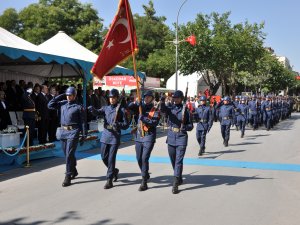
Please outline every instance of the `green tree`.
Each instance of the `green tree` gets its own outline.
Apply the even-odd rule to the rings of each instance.
[[[202,73],[203,78],[214,94],[221,84],[225,94],[231,93],[234,95],[241,79],[245,79],[245,72],[251,73],[256,68],[255,61],[262,57],[264,51],[263,44],[264,35],[262,31],[263,24],[249,24],[248,22],[232,25],[229,19],[230,13],[228,12],[221,15],[217,13],[213,13],[209,15],[198,14],[195,22],[190,22],[185,26],[180,26],[180,31],[182,38],[187,37],[192,31],[197,37],[199,44],[194,47],[185,47],[180,49],[179,62],[181,71],[185,74],[189,74],[196,71]]]
[[[1,16],[0,14],[0,27],[1,27],[17,35],[18,35],[19,31],[19,18],[18,14],[16,10],[12,8],[9,8],[5,10]]]
[[[175,70],[172,68],[170,68],[169,53],[169,49],[165,50],[166,46],[166,41],[173,40],[173,35],[169,27],[165,23],[166,17],[159,17],[155,16],[156,12],[154,8],[153,0],[150,0],[148,5],[142,5],[145,11],[143,17],[135,13],[134,18],[135,25],[139,48],[139,51],[136,58],[137,62],[137,69],[146,73],[147,76],[162,77],[168,76]],[[128,68],[132,68],[132,60],[127,60],[123,65]],[[155,66],[158,68],[155,71]]]
[[[29,5],[18,13],[13,9],[6,10],[0,18],[0,23],[3,27],[29,41],[35,44],[39,44],[55,35],[60,30],[64,31],[77,41],[91,50],[97,53],[99,52],[102,41],[102,33],[103,28],[102,19],[98,17],[97,10],[93,9],[91,4],[83,4],[76,0],[40,0],[38,3]],[[14,18],[13,20],[8,20],[9,17]]]

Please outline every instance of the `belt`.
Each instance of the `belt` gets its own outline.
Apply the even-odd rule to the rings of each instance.
[[[268,111],[272,110],[272,108],[269,108],[269,107],[265,109]]]
[[[207,120],[201,119],[199,119],[199,122],[207,123]]]
[[[232,117],[223,117],[224,120],[228,120],[233,118]]]
[[[63,125],[61,127],[65,130],[72,130],[77,128],[77,127],[70,125],[65,125],[67,126]]]
[[[109,125],[107,125],[103,127],[107,128],[105,129],[112,130],[113,128],[113,126]]]
[[[27,112],[35,112],[35,108],[30,108],[32,109],[25,109],[22,111]]]
[[[246,113],[241,113],[241,115],[244,115]]]
[[[177,133],[180,132],[180,128],[170,127],[170,128],[172,131]]]

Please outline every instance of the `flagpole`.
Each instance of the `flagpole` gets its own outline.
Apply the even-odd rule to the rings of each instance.
[[[176,47],[175,51],[176,51],[175,55],[175,59],[176,63],[175,68],[176,73],[175,78],[175,89],[177,92],[178,88],[178,43],[179,45],[178,36],[178,22],[179,16],[181,9],[183,6],[187,1],[188,0],[185,0],[181,5],[178,11],[177,16],[176,24],[175,43],[175,49]]]
[[[139,83],[139,79],[137,73],[136,65],[135,50],[133,44],[133,36],[131,28],[130,30],[129,28],[130,32],[131,42],[132,56],[133,62],[134,76],[136,80],[137,98],[138,96],[139,106],[139,115],[142,115],[142,105],[140,92]],[[125,2],[125,3],[127,18],[129,19],[131,18],[129,14],[129,8],[128,4],[129,4],[127,0]],[[143,125],[142,121],[140,121],[141,135],[143,138],[144,136],[144,132]],[[132,21],[131,21],[132,23],[134,22]]]

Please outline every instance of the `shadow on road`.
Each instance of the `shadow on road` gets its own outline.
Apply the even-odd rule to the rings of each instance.
[[[226,150],[224,151],[209,152],[205,152],[204,155],[204,156],[208,154],[208,155],[211,154],[220,154],[233,153],[237,153],[247,151],[245,150]]]
[[[204,155],[200,156],[199,155],[199,159],[215,159],[223,155],[224,154],[231,153],[229,154],[236,153],[244,152],[247,150],[225,150],[225,151],[209,152],[205,152]]]
[[[20,217],[18,218],[5,221],[0,221],[0,225],[14,225],[18,224],[27,225],[31,225],[50,224],[72,224],[72,222],[80,220],[82,221],[82,224],[86,224],[85,219],[80,216],[79,212],[75,211],[70,211],[66,212],[60,217],[52,221],[43,220],[26,222],[29,219],[25,217]],[[113,223],[113,219],[103,219],[97,222],[90,223],[90,225],[131,225],[128,223]]]
[[[248,177],[238,176],[216,175],[197,175],[189,174],[187,175],[183,175],[183,185],[180,186],[180,191],[186,191],[191,190],[216,186],[223,185],[235,185],[241,182],[256,180],[269,179],[274,179],[272,178],[260,178],[256,176]],[[155,183],[160,184],[150,188],[156,189],[157,188],[161,188],[168,187],[172,186],[173,180],[173,176],[160,176],[154,178],[150,180],[150,183]],[[191,184],[196,186],[184,188],[184,184]]]
[[[236,146],[245,145],[249,145],[262,144],[262,142],[243,142],[241,143],[233,144],[229,144],[229,146]]]
[[[137,184],[141,182],[141,180],[137,180],[133,181],[128,179],[128,178],[140,176],[140,173],[124,173],[120,172],[118,177],[119,177],[117,182],[114,182],[114,187],[130,185]],[[72,181],[72,185],[88,183],[103,181],[105,181],[107,180],[106,176],[88,177],[90,176],[80,177],[80,176],[73,180]]]

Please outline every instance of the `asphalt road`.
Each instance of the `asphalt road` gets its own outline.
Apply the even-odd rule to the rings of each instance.
[[[150,164],[151,178],[148,191],[142,192],[138,191],[141,179],[136,161],[133,142],[122,144],[118,153],[117,166],[120,170],[120,178],[109,191],[104,189],[106,169],[100,158],[98,149],[78,153],[79,160],[78,165],[79,175],[70,187],[65,188],[61,186],[64,176],[64,158],[56,158],[45,160],[33,161],[33,167],[28,169],[22,168],[7,171],[0,176],[0,224],[46,224],[133,225],[151,225],[155,224],[186,225],[192,224],[219,225],[300,225],[300,137],[300,113],[294,113],[290,119],[280,122],[271,132],[264,129],[254,131],[247,129],[244,139],[240,138],[240,133],[232,129],[229,146],[225,148],[222,144],[219,123],[215,123],[207,138],[207,145],[206,154],[200,159],[197,155],[199,149],[194,130],[189,133],[189,140],[183,174],[184,183],[180,188],[181,192],[177,195],[171,194],[172,182],[172,169],[168,159],[166,140],[166,133],[161,132],[153,151]]]

